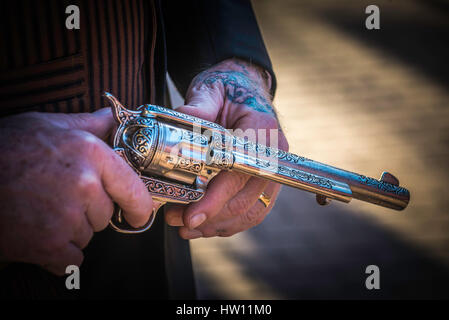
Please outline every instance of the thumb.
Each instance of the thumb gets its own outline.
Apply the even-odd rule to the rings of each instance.
[[[176,108],[176,111],[197,117],[208,121],[215,122],[219,114],[223,104],[223,99],[221,94],[211,90],[205,89],[198,89],[194,88],[189,90],[186,96],[185,105]]]
[[[76,129],[86,131],[91,133],[101,139],[105,138],[115,126],[115,122],[112,113],[111,108],[103,108],[99,110],[92,113],[83,113],[71,114],[59,115],[58,119],[56,124],[63,128],[70,129]]]

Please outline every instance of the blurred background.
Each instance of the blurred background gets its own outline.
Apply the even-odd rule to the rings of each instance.
[[[378,178],[384,170],[393,173],[411,193],[411,203],[405,211],[398,212],[355,201],[347,205],[334,202],[326,207],[317,206],[313,195],[290,188],[284,187],[271,213],[261,225],[229,238],[196,239],[191,242],[198,294],[201,299],[364,299],[449,298],[449,80],[449,1],[423,1],[403,0],[377,1],[253,0],[253,6],[277,75],[278,87],[274,103],[290,144],[291,152],[341,168]],[[380,30],[366,30],[365,25],[365,7],[375,3],[380,9]],[[367,290],[365,286],[365,268],[373,264],[380,268],[380,290]]]

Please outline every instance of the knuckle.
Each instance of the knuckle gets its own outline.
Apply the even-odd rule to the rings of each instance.
[[[240,190],[245,184],[248,180],[250,176],[236,172],[224,172],[224,174],[228,174],[227,179],[223,179],[224,189],[225,191],[226,189],[229,193],[233,193],[236,191]]]
[[[188,229],[181,227],[178,232],[181,238],[185,239],[186,240],[190,239],[189,238],[189,236]]]
[[[213,227],[209,227],[201,230],[203,237],[207,238],[214,237],[218,235],[217,230]]]
[[[95,171],[85,168],[80,170],[77,174],[77,185],[80,190],[84,190],[87,194],[92,195],[96,193],[99,189],[101,185],[100,179],[99,178]]]
[[[228,209],[232,216],[237,216],[245,214],[249,207],[249,201],[250,200],[245,197],[235,197],[235,198],[228,202],[227,205]]]
[[[241,215],[242,222],[248,225],[253,226],[257,225],[263,221],[263,216],[260,211],[256,210],[250,210],[245,213],[246,214]]]
[[[236,173],[236,174],[238,178],[238,186],[240,187],[244,186],[249,179],[250,176],[246,174],[240,173]]]
[[[100,144],[100,140],[94,135],[86,131],[75,129],[71,129],[73,130],[69,130],[69,138],[70,140],[69,147],[74,149],[76,152],[83,153],[88,153],[97,152],[99,148]]]
[[[72,117],[70,118],[74,123],[75,126],[79,126],[91,120],[92,120],[93,116],[91,113],[83,112],[85,113],[78,113],[76,117]]]
[[[225,229],[217,229],[216,232],[217,236],[222,237],[228,237],[233,236],[236,232],[229,231]]]
[[[223,179],[223,183],[222,181],[223,186],[223,190],[225,190],[229,192],[231,192],[236,189],[237,185],[238,184],[233,182],[235,181],[232,181],[236,179],[230,179],[230,177],[227,177],[227,179]],[[224,172],[227,173],[229,172]]]
[[[73,140],[73,143],[88,144],[90,144],[94,142],[95,141],[94,136],[90,133],[89,132],[77,129],[70,129],[68,130],[69,138],[70,136]]]

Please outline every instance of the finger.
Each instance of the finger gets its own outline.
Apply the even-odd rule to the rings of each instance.
[[[245,213],[244,215],[240,215],[217,221],[207,222],[203,224],[197,228],[192,230],[185,227],[179,227],[179,233],[182,238],[187,240],[201,237],[208,238],[218,236],[224,237],[228,237],[240,232],[244,231],[252,227],[258,223],[250,223],[246,217],[243,222],[241,218],[248,213]],[[262,220],[266,215],[266,209],[262,204],[258,205],[257,202],[251,209],[251,217],[255,218]]]
[[[240,216],[241,224],[247,228],[254,226],[261,223],[266,216],[272,209],[275,204],[277,197],[281,187],[279,183],[270,182],[266,188],[263,193],[271,200],[267,208],[262,201],[258,200],[244,215]]]
[[[180,106],[181,107],[176,108],[176,111],[200,118],[208,121],[215,122],[216,118],[217,118],[218,110],[220,109],[220,105],[216,106],[210,104],[210,103],[203,102],[201,103],[197,103],[194,105],[192,104]]]
[[[86,211],[86,216],[87,220],[93,231],[97,232],[102,230],[106,228],[112,216],[114,208],[113,202],[106,192],[105,192],[102,183],[95,184],[95,190],[92,190],[92,194]]]
[[[103,108],[93,113],[62,114],[52,114],[46,115],[46,120],[50,121],[56,126],[67,129],[76,129],[90,132],[101,139],[103,139],[110,133],[113,128],[115,124],[113,117],[112,112],[110,108]]]
[[[165,220],[168,225],[173,226],[184,226],[183,217],[184,209],[185,211],[185,206],[175,205],[167,205],[165,209]]]
[[[186,227],[180,227],[178,232],[181,238],[182,238],[186,240],[191,240],[199,238],[204,236],[203,235],[202,232],[197,229],[190,229]]]
[[[240,216],[230,217],[231,218],[217,220],[213,221],[208,221],[204,223],[195,229],[190,229],[186,227],[179,227],[179,234],[182,238],[187,240],[194,239],[201,237],[209,238],[216,236],[221,236],[225,237],[234,235],[234,234],[245,230],[249,228],[246,224],[242,224]],[[220,212],[217,216],[221,216]]]
[[[224,171],[218,174],[210,183],[204,196],[200,201],[190,204],[186,209],[183,217],[184,221],[184,225],[191,229],[194,229],[208,219],[213,217],[222,209],[225,204],[229,200],[242,189],[250,177],[251,176],[234,172]]]
[[[183,227],[179,227],[179,233],[181,237],[187,240],[194,239],[200,237],[208,238],[217,236],[226,237],[231,236],[237,233],[248,229],[249,226],[242,224],[239,216],[234,217],[218,221],[210,222],[212,223],[207,222],[202,225],[196,229],[191,230],[187,228]]]
[[[201,237],[208,238],[216,236],[231,236],[236,233],[243,231],[250,228],[242,225],[239,215],[235,217],[229,218],[216,221],[208,221],[204,223],[196,229],[190,229],[183,226],[179,228],[179,234],[182,238],[187,240],[194,239]]]
[[[84,249],[88,244],[92,238],[94,233],[94,230],[88,220],[86,216],[82,216],[79,223],[78,227],[74,229],[74,233],[72,239],[72,243],[80,249]]]
[[[136,228],[142,226],[148,221],[153,209],[153,201],[146,187],[136,173],[124,160],[105,144],[101,142],[103,147],[100,152],[99,169],[104,188],[106,192],[123,210],[126,221],[132,226]]]
[[[223,106],[224,98],[221,91],[216,89],[212,90],[208,87],[192,87],[188,90],[185,101],[186,105],[179,107],[175,110],[184,113],[210,121],[215,122],[219,113]]]
[[[66,270],[67,266],[71,265],[75,265],[79,267],[83,263],[84,256],[81,250],[74,244],[70,242],[60,250],[55,252],[49,259],[47,264],[43,265],[44,268],[53,273],[60,276],[64,275]]]
[[[110,134],[112,130],[117,124],[114,119],[111,108],[107,107],[108,108],[103,108],[96,111],[92,114],[94,117],[86,126],[85,130],[92,133],[101,139],[105,138]]]
[[[268,185],[268,181],[260,178],[255,177],[251,177],[245,185],[245,187],[226,203],[224,208],[220,213],[220,217],[223,218],[231,217],[241,215],[245,213],[257,202],[259,197]]]
[[[179,227],[179,233],[182,238],[187,239],[194,239],[200,237],[212,237],[216,236],[227,237],[246,230],[260,223],[264,219],[274,206],[277,197],[281,186],[277,183],[269,182],[267,186],[263,192],[271,199],[270,204],[267,208],[262,202],[257,200],[249,210],[243,214],[232,217],[222,218],[222,215],[227,216],[221,212],[215,217],[220,219],[213,219],[203,224],[196,229],[190,230],[184,227]]]
[[[240,221],[240,219],[234,219],[234,218],[245,214],[257,202],[260,195],[268,185],[268,181],[260,178],[251,177],[247,182],[242,190],[239,192],[227,202],[217,215],[209,219],[194,230],[190,230],[187,228],[180,229],[180,236],[186,239],[192,239],[200,236],[209,237],[217,235],[217,230],[220,231],[218,226],[229,228],[227,223],[224,227],[223,222],[230,220],[234,223],[234,221]]]

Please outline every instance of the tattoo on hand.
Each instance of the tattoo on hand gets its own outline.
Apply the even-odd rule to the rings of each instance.
[[[211,88],[218,84],[222,84],[224,88],[226,97],[230,102],[247,106],[257,111],[267,113],[275,114],[268,96],[257,82],[248,77],[247,72],[231,71],[206,71],[197,76],[194,81],[194,86],[199,89],[203,86]]]

